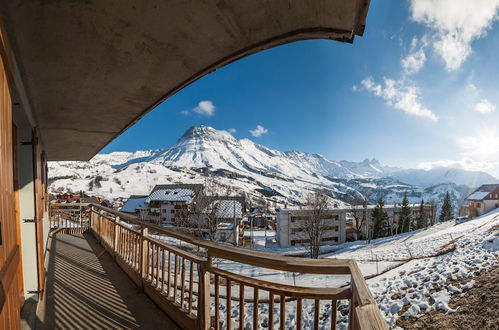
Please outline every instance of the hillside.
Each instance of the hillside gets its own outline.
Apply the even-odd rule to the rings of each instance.
[[[450,191],[455,202],[461,201],[471,188],[483,183],[499,182],[495,178],[484,172],[473,172],[456,169],[438,168],[427,171],[423,170],[405,169],[384,166],[375,159],[367,159],[362,162],[338,161],[330,160],[321,155],[297,151],[278,151],[253,142],[248,139],[237,140],[228,132],[204,126],[194,126],[187,130],[173,146],[164,149],[129,152],[115,152],[108,154],[99,154],[87,162],[49,162],[50,190],[55,191],[92,191],[110,198],[125,198],[132,194],[146,194],[158,183],[200,182],[208,172],[221,183],[234,188],[256,202],[261,202],[265,199],[278,203],[301,204],[311,189],[320,188],[327,192],[335,202],[347,201],[349,196],[368,195],[373,201],[380,194],[384,195],[388,203],[399,202],[404,191],[408,191],[411,202],[418,202],[422,199],[439,201],[446,191]]]

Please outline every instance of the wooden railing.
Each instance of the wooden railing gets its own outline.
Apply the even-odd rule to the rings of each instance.
[[[177,231],[141,221],[136,217],[94,204],[81,204],[82,221],[76,223],[72,220],[66,223],[72,226],[88,227],[95,236],[136,284],[142,287],[146,294],[180,326],[186,329],[245,329],[250,325],[253,329],[264,328],[294,328],[335,329],[337,325],[337,308],[339,300],[348,301],[348,324],[350,329],[387,329],[386,323],[377,306],[355,261],[335,259],[310,259],[287,257],[277,254],[240,248],[197,239]],[[325,288],[294,286],[265,281],[227,271],[213,260],[232,261],[246,265],[279,271],[312,274],[350,275],[349,285],[341,288]],[[66,208],[67,204],[52,204],[50,217],[60,218],[61,208]],[[60,228],[64,223],[59,220],[54,220]],[[71,219],[79,219],[73,215]]]

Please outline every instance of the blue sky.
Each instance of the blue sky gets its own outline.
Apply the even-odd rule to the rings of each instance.
[[[102,152],[127,151],[169,147],[192,125],[208,125],[220,129],[233,130],[236,138],[250,138],[256,142],[280,150],[297,150],[322,154],[331,159],[359,161],[373,156],[386,165],[428,168],[441,165],[487,171],[499,178],[499,92],[499,24],[497,20],[499,1],[489,0],[479,6],[469,0],[409,0],[405,1],[388,0],[371,2],[364,36],[356,38],[353,44],[322,40],[304,41],[281,46],[244,58],[200,79],[164,102],[105,148]]]

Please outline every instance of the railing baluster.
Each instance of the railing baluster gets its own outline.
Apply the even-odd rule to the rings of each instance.
[[[161,257],[161,267],[162,271],[161,280],[161,294],[164,294],[165,290],[165,269],[166,271],[165,262],[165,250],[166,249],[162,248]]]
[[[219,296],[219,275],[215,274],[214,277],[214,291],[215,311],[215,330],[218,330],[220,327],[220,315]]]
[[[273,326],[274,316],[274,296],[272,292],[270,290],[269,293],[269,309],[268,322],[268,326],[269,330],[272,330]]]
[[[239,327],[240,329],[244,329],[244,303],[245,305],[244,298],[245,300],[244,284],[240,283],[239,290]]]
[[[280,329],[283,330],[285,329],[285,306],[286,302],[285,301],[285,296],[281,295],[280,298]],[[300,326],[301,328],[301,325]]]
[[[303,299],[299,298],[297,300],[297,306],[296,319],[297,329],[301,329],[302,323],[302,300]]]
[[[189,274],[189,289],[188,314],[190,315],[192,312],[193,285],[193,271],[194,269],[192,260],[190,260],[189,263],[190,267]]]
[[[156,267],[155,265],[156,273],[156,280],[155,287],[158,288],[159,288],[159,276],[160,272],[159,257],[160,248],[159,245],[155,244],[156,248]]]
[[[167,275],[168,273],[167,290],[167,297],[170,297],[171,278],[171,264],[172,260],[171,256],[171,252],[169,249],[168,254],[168,268]]]
[[[230,330],[232,325],[231,322],[231,315],[232,311],[231,304],[231,288],[232,284],[230,279],[226,278],[226,323],[227,321],[226,328],[228,330]]]
[[[185,259],[186,258],[182,257],[182,261],[181,266],[182,266],[181,279],[181,297],[180,304],[181,308],[184,308],[185,284]]]
[[[331,330],[335,330],[336,329],[337,313],[337,300],[335,299],[332,300],[331,311]]]
[[[256,330],[257,330],[259,326],[258,322],[259,318],[258,312],[259,302],[259,292],[257,287],[254,287],[253,306],[253,329]]]
[[[177,254],[175,254],[174,276],[173,293],[173,301],[176,301],[177,297],[177,292],[178,274],[178,260],[179,258]]]
[[[314,330],[318,330],[319,328],[319,321],[320,305],[320,301],[319,299],[315,299],[314,314]]]

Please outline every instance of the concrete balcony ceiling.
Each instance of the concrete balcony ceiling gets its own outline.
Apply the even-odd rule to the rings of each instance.
[[[194,0],[176,1],[154,0],[144,1],[126,0],[72,1],[66,0],[34,1],[8,0],[1,3],[2,18],[19,75],[22,79],[33,117],[39,129],[48,160],[87,160],[158,104],[195,80],[239,58],[279,45],[299,40],[316,38],[352,42],[355,35],[362,35],[370,0],[234,0],[206,1]]]

